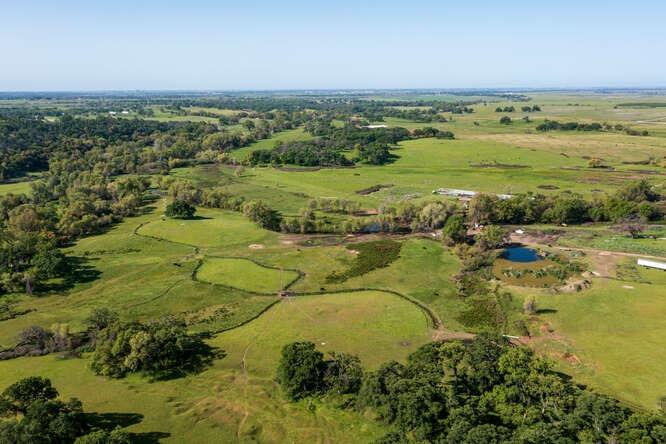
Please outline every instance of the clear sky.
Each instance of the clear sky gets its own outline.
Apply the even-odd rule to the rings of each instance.
[[[312,1],[198,0],[90,0],[0,1],[0,91],[34,90],[229,89],[535,87],[640,86],[666,86],[666,0],[562,0],[550,1],[494,0]]]

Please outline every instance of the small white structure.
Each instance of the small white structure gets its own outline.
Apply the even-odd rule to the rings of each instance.
[[[372,125],[368,125],[364,126],[364,128],[373,129],[383,128],[387,128],[389,126],[385,124],[374,124]]]
[[[125,115],[129,114],[129,111],[128,110],[124,110],[120,113]]]
[[[645,267],[658,269],[666,271],[666,263],[662,262],[660,262],[644,259],[637,259],[637,264]]]
[[[474,191],[466,190],[454,189],[444,188],[440,188],[433,191],[433,195],[434,194],[444,195],[461,199],[470,199],[479,193]],[[513,195],[505,194],[496,194],[497,197],[503,200],[510,199]]]

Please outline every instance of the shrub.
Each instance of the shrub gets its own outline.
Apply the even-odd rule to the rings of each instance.
[[[463,217],[459,215],[455,215],[448,218],[443,228],[442,233],[443,238],[446,243],[450,245],[457,244],[465,241],[467,233],[467,230],[464,224]]]
[[[502,247],[509,239],[509,234],[507,230],[497,225],[490,225],[485,227],[481,233],[476,236],[476,244],[483,250],[493,250]]]
[[[166,206],[165,215],[170,218],[189,219],[193,218],[195,214],[196,210],[194,206],[185,201],[177,200]]]

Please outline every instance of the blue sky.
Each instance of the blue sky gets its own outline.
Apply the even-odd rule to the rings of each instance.
[[[0,91],[35,90],[216,89],[401,88],[647,86],[666,86],[666,1],[661,0],[495,1],[391,1],[215,1],[192,0],[20,1],[0,0]]]

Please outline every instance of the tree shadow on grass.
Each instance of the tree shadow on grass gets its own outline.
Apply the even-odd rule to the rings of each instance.
[[[94,429],[101,429],[111,431],[118,427],[124,428],[133,425],[140,423],[143,419],[145,415],[138,413],[107,413],[87,412],[85,414],[87,423]]]
[[[171,436],[171,434],[166,432],[145,432],[141,433],[130,433],[131,442],[137,444],[155,444],[159,443],[161,439],[167,438]]]
[[[117,428],[125,428],[140,423],[143,419],[145,415],[138,413],[100,413],[92,412],[90,413],[85,413],[86,421],[93,430],[105,430],[110,432]],[[161,439],[166,438],[172,435],[166,432],[144,432],[138,433],[130,432],[131,442],[142,444],[154,444],[159,443]]]
[[[552,314],[557,313],[557,311],[556,309],[544,308],[542,309],[540,309],[536,310],[536,314]]]
[[[197,374],[202,372],[211,366],[216,359],[222,359],[227,356],[225,351],[209,345],[201,340],[192,346],[186,358],[176,367],[155,372],[151,372],[147,375],[151,382],[164,381],[180,378],[188,375]],[[204,339],[206,335],[200,334],[198,339]]]
[[[35,289],[40,293],[46,293],[63,292],[72,289],[76,284],[93,282],[98,279],[101,274],[90,262],[100,260],[97,258],[92,258],[76,256],[66,256],[64,268],[65,272],[62,278],[41,284]]]

